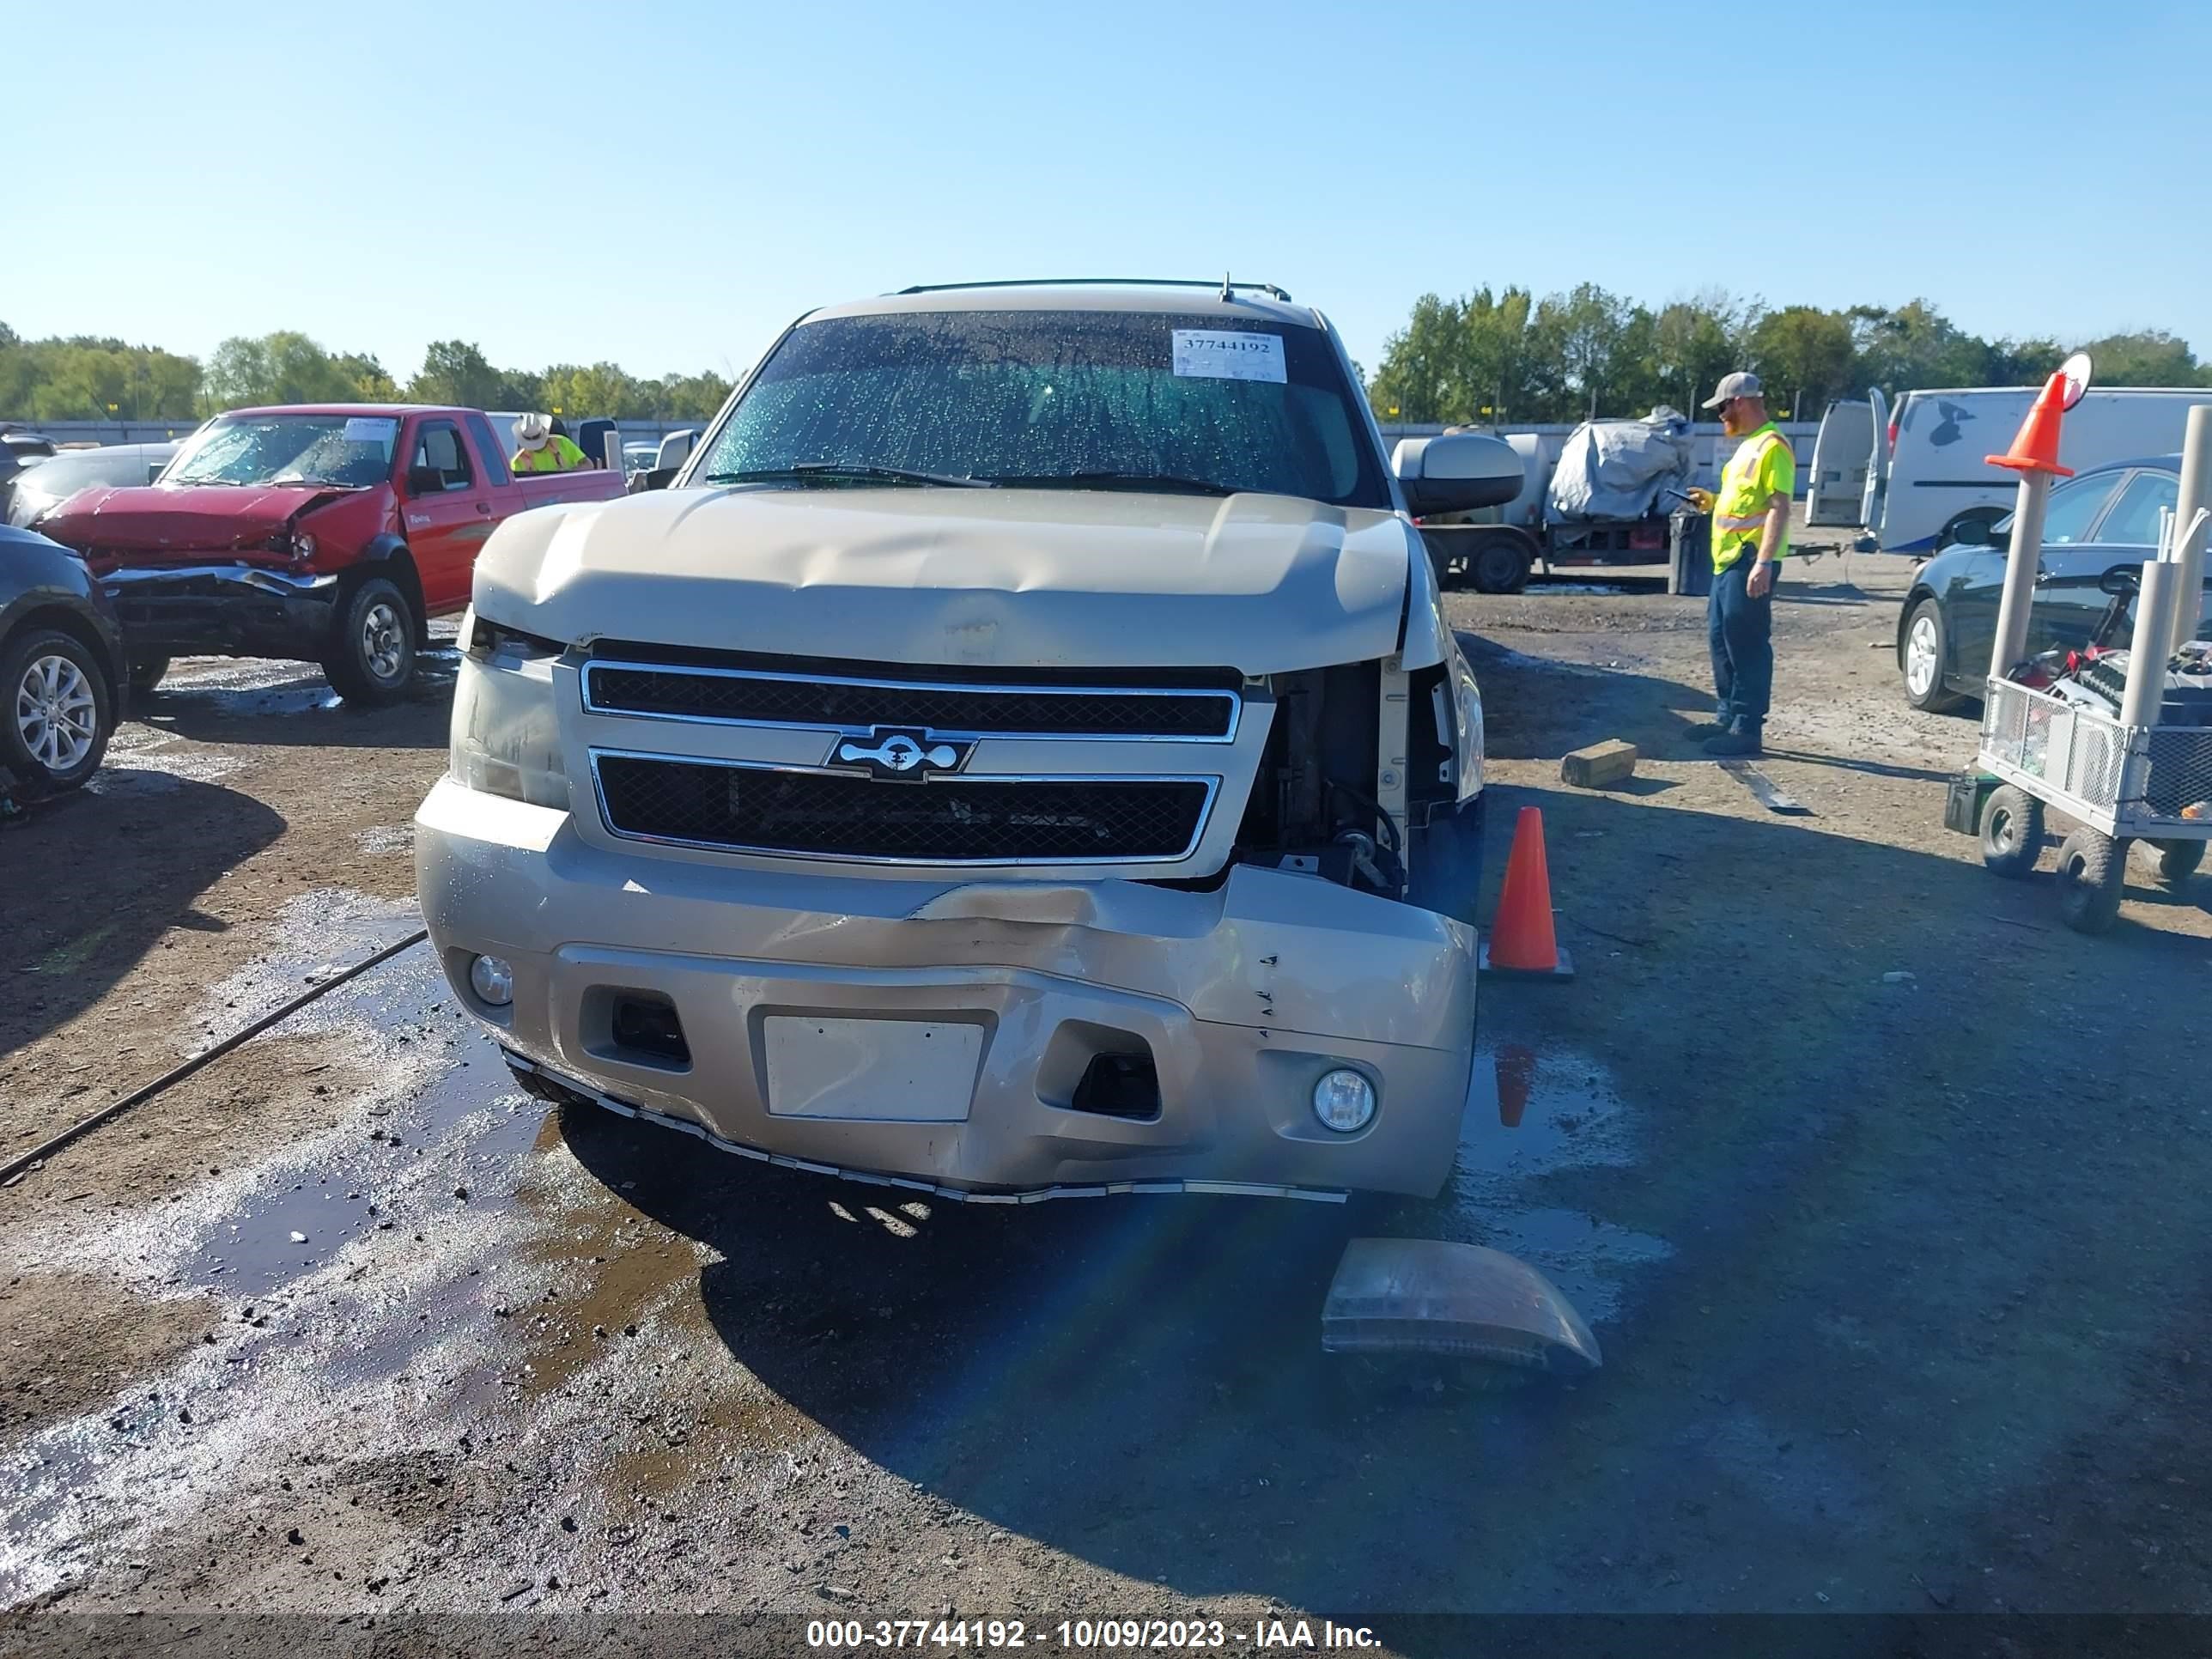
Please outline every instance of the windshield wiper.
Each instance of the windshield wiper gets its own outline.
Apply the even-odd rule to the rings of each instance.
[[[1240,492],[1232,487],[1210,480],[1175,475],[1115,471],[1096,471],[1060,474],[998,475],[991,482],[1010,487],[1033,488],[1124,489],[1228,496]]]
[[[727,483],[821,478],[873,480],[958,488],[997,488],[995,480],[869,464],[820,461],[799,463],[785,467],[750,469],[705,475],[705,483]]]

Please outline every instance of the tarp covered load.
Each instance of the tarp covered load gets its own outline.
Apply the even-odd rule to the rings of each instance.
[[[1674,408],[1662,405],[1641,420],[1585,422],[1566,438],[1547,492],[1545,508],[1546,523],[1639,519],[1667,514],[1679,504],[1661,495],[1664,488],[1687,488],[1697,465],[1690,421]]]

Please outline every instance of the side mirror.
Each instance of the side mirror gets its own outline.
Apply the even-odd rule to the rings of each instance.
[[[1401,440],[1393,453],[1392,465],[1409,511],[1418,518],[1506,504],[1520,494],[1526,480],[1522,459],[1504,439],[1480,434],[1449,434],[1433,437]]]
[[[409,467],[406,477],[406,486],[409,495],[416,496],[442,493],[446,487],[444,475],[437,467],[417,465]]]
[[[2130,598],[2137,594],[2141,583],[2141,571],[2137,566],[2118,565],[2106,569],[2099,579],[2100,590],[2111,598]]]
[[[1952,542],[1957,545],[1990,547],[1998,544],[1994,527],[1990,521],[1980,519],[1969,519],[1960,523],[1952,531]]]
[[[680,469],[678,465],[653,468],[635,475],[631,482],[630,488],[633,492],[645,490],[661,489],[667,489]]]

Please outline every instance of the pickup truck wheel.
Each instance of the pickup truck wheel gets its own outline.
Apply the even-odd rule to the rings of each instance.
[[[1478,538],[1466,560],[1471,580],[1475,590],[1485,594],[1504,594],[1520,592],[1525,586],[1529,568],[1528,546],[1516,537],[1505,534],[1494,534]]]
[[[151,693],[164,679],[171,665],[171,658],[166,655],[131,658],[129,669],[129,685],[134,695],[143,696]]]
[[[412,676],[422,623],[408,598],[396,584],[380,576],[363,580],[341,604],[330,652],[322,663],[331,685],[347,700],[380,707],[400,700]]]
[[[0,763],[33,795],[51,795],[81,787],[99,767],[113,724],[113,696],[102,669],[79,640],[57,629],[36,629],[23,632],[0,653]]]

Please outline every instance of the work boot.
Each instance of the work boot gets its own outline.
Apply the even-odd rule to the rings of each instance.
[[[1688,727],[1684,734],[1688,739],[1702,741],[1723,736],[1735,730],[1731,720],[1723,717],[1693,725]]]
[[[1757,726],[1738,725],[1703,744],[1703,753],[1717,758],[1758,757],[1763,753],[1761,729]]]

